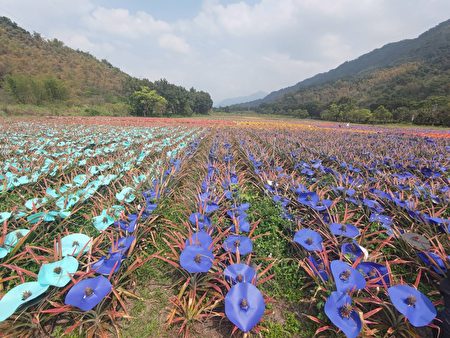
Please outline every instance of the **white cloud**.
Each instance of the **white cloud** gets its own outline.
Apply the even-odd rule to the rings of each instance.
[[[53,34],[53,37],[63,41],[68,46],[74,49],[78,49],[84,51],[88,51],[94,54],[98,57],[103,58],[115,52],[116,46],[108,42],[95,43],[86,36],[82,34],[74,32],[68,31],[58,31]]]
[[[59,32],[59,33],[57,37],[58,38],[66,43],[65,44],[72,48],[86,51],[87,50],[93,50],[96,48],[96,44],[92,42],[85,36],[80,34],[69,32]]]
[[[177,53],[185,54],[189,52],[190,51],[190,47],[186,42],[185,40],[175,35],[171,34],[162,34],[164,35],[160,36],[158,41],[160,46],[165,49],[171,51],[173,51]]]
[[[194,17],[170,21],[160,19],[157,14],[143,11],[131,11],[128,7],[128,2],[122,2],[121,8],[106,8],[98,5],[96,0],[0,0],[0,13],[9,16],[28,30],[41,32],[44,36],[59,38],[72,47],[86,50],[101,58],[107,58],[110,62],[133,75],[154,80],[164,77],[172,82],[209,91],[216,101],[232,96],[241,96],[261,90],[269,91],[293,84],[318,72],[324,72],[386,43],[413,37],[447,19],[450,12],[450,0],[280,0],[240,1],[204,0],[201,9]],[[180,6],[188,6],[184,1]]]
[[[99,7],[92,11],[89,16],[84,18],[85,23],[89,29],[99,32],[103,32],[114,36],[135,39],[151,35],[156,35],[170,31],[171,29],[170,25],[164,21],[155,19],[150,15],[142,11],[132,14],[126,9],[110,9]]]
[[[244,2],[233,3],[228,5],[223,5],[215,1],[207,1],[204,2],[202,10],[193,21],[197,28],[204,29],[207,33],[222,34],[224,33],[239,37],[248,36],[253,36],[270,32],[279,31],[290,26],[295,19],[295,15],[297,11],[292,0],[264,0],[259,3],[254,5],[250,5]]]
[[[325,58],[333,62],[338,62],[341,60],[348,60],[352,56],[353,52],[351,46],[344,42],[340,36],[336,34],[330,33],[326,33],[318,39],[318,46],[323,52],[324,50]]]

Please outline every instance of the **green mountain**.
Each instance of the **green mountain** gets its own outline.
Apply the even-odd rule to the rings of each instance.
[[[252,108],[262,113],[288,113],[297,110],[306,110],[310,116],[317,117],[333,103],[351,103],[356,107],[374,109],[381,105],[392,111],[402,108],[409,109],[421,109],[424,105],[439,101],[439,106],[447,106],[450,94],[450,20],[447,20],[414,39],[410,39],[388,44],[349,62],[344,63],[329,72],[318,74],[295,85],[271,93],[262,99],[253,101],[230,107],[231,111]]]
[[[75,50],[65,46],[63,42],[56,39],[46,40],[37,33],[31,34],[6,17],[0,17],[0,104],[24,104],[42,106],[53,104],[72,106],[101,106],[113,109],[120,106],[120,114],[131,112],[136,114],[149,116],[190,115],[194,113],[206,114],[212,108],[212,101],[209,94],[192,88],[188,90],[180,86],[171,84],[164,79],[153,82],[146,79],[140,79],[134,78],[112,65],[106,60],[99,60],[90,54],[79,50]],[[142,92],[150,107],[143,107],[139,109],[127,103],[132,102],[132,94],[140,90],[144,86],[156,92],[154,94],[149,91]],[[164,103],[157,106],[152,100]],[[158,95],[166,99],[160,101]],[[150,93],[147,98],[144,93]]]

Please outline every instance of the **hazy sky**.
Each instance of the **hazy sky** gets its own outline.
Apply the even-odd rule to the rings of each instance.
[[[9,17],[28,30],[42,33],[47,38],[58,38],[71,47],[87,51],[99,58],[105,58],[129,74],[154,80],[164,77],[174,83],[209,91],[216,102],[225,98],[247,95],[260,90],[268,92],[296,83],[319,72],[324,72],[386,43],[414,37],[450,17],[450,0],[202,0],[0,0],[0,14]]]

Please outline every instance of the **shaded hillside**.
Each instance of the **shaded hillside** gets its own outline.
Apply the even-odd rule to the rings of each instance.
[[[347,62],[328,72],[319,74],[290,87],[273,92],[262,99],[230,107],[234,110],[251,107],[263,113],[286,113],[290,110],[306,109],[311,117],[316,117],[331,104],[343,99],[352,101],[357,106],[373,109],[382,104],[392,111],[400,107],[413,108],[420,106],[424,101],[437,97],[449,97],[450,93],[450,19],[415,38],[389,44],[364,55],[352,61]]]

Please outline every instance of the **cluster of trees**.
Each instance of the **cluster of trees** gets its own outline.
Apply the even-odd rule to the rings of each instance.
[[[48,102],[64,101],[68,98],[69,94],[67,89],[62,81],[50,76],[46,77],[33,77],[22,75],[7,75],[5,81],[6,89],[10,94],[18,103],[29,104],[35,104],[39,105]]]
[[[163,79],[153,82],[146,79],[142,80],[136,79],[131,79],[127,85],[127,93],[128,101],[131,107],[131,114],[138,116],[172,116],[176,115],[183,116],[190,116],[194,114],[208,114],[212,107],[213,102],[209,94],[203,91],[198,91],[193,88],[187,90],[183,87],[172,84]]]
[[[373,110],[357,107],[351,100],[347,100],[342,102],[336,103],[332,103],[327,109],[323,110],[320,114],[321,119],[335,121],[345,122],[368,123],[384,123],[393,122],[393,115],[391,111],[390,111],[382,105],[380,105]]]
[[[212,107],[213,102],[209,94],[203,91],[198,91],[193,88],[187,90],[183,87],[172,84],[164,79],[158,81],[152,82],[146,79],[142,80],[130,77],[124,84],[123,91],[122,102],[127,103],[131,114],[137,116],[190,116],[194,114],[208,114]],[[54,77],[48,76],[33,76],[19,74],[15,75],[7,75],[4,79],[2,83],[3,88],[14,102],[25,104],[43,105],[47,103],[66,102],[71,99],[69,91],[65,82]]]
[[[350,122],[365,123],[411,123],[421,125],[437,125],[450,126],[450,98],[442,96],[434,96],[422,101],[411,104],[407,106],[400,106],[390,110],[383,105],[371,106],[372,110],[367,108],[362,108],[355,106],[352,102],[338,103],[334,103],[320,113],[320,118],[326,120]]]
[[[256,108],[256,112],[264,114],[277,114],[293,116],[299,118],[309,118],[343,122],[366,123],[411,123],[421,125],[435,125],[450,126],[450,97],[446,96],[431,96],[423,100],[410,102],[411,101],[398,102],[394,105],[387,102],[373,103],[365,106],[347,97],[343,97],[338,100],[327,105],[322,105],[317,102],[310,102],[299,106],[295,101],[289,100],[289,95],[286,95],[283,101],[270,104],[262,104]]]
[[[432,125],[441,125],[450,127],[450,96],[432,96],[418,103],[411,107],[399,107],[394,110],[393,113],[394,120],[404,122],[408,122],[410,121],[415,124]]]
[[[136,91],[130,96],[129,100],[131,108],[131,113],[132,115],[148,117],[149,116],[163,116],[165,113],[167,108],[168,102],[165,98],[159,95],[156,91],[151,89],[148,87],[143,86],[140,90]]]

